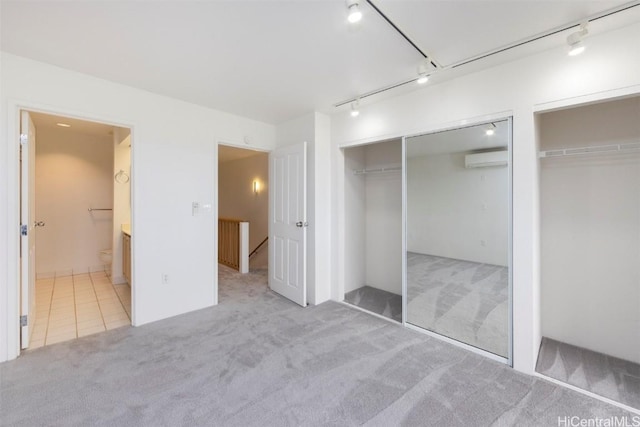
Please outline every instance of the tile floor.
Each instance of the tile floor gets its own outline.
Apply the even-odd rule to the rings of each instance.
[[[94,272],[85,274],[43,279],[37,279],[36,284],[36,318],[29,348],[36,348],[124,326],[130,325],[131,290],[129,284],[117,285],[112,285],[105,272]]]

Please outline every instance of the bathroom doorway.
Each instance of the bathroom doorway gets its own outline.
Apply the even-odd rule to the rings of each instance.
[[[122,255],[130,254],[131,225],[131,130],[106,124],[39,112],[21,110],[21,204],[22,242],[21,306],[22,326],[21,349],[32,349],[73,339],[131,324],[131,260]]]
[[[268,254],[269,154],[263,151],[252,150],[219,144],[218,149],[218,219],[219,223],[218,258],[218,301],[224,303],[225,299],[232,299],[236,300],[246,298],[250,292],[268,289]],[[248,236],[245,240],[244,256],[248,258],[248,268],[244,268],[233,260],[243,245],[232,243],[238,239],[232,235],[224,238],[225,230],[233,230],[237,228],[248,227]],[[230,252],[233,256],[229,257]]]

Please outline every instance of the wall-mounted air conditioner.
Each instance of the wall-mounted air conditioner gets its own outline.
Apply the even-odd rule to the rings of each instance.
[[[465,155],[465,167],[468,168],[491,167],[500,166],[504,166],[508,165],[508,150],[501,150],[499,151],[495,151],[471,154]]]

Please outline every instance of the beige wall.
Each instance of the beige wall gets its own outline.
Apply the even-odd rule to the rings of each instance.
[[[114,154],[113,175],[115,176],[119,171],[123,171],[129,178],[128,182],[116,182],[114,177],[113,189],[113,223],[112,248],[113,252],[112,273],[111,279],[114,284],[124,283],[126,280],[123,275],[122,258],[123,244],[121,228],[123,224],[131,224],[131,138],[129,129],[119,128],[114,128],[113,142],[114,146]]]
[[[36,158],[36,217],[38,221],[44,221],[47,225],[37,229],[36,240],[36,271],[39,276],[62,275],[99,269],[103,264],[99,256],[99,250],[111,248],[112,222],[112,211],[87,212],[89,207],[100,208],[111,208],[113,187],[112,179],[113,157],[113,147],[112,136],[107,134],[103,136],[87,135],[76,132],[72,129],[43,127],[37,129]]]
[[[253,156],[241,159],[224,162],[219,164],[219,191],[218,202],[219,217],[225,217],[241,219],[250,222],[249,252],[253,250],[268,236],[268,153],[256,152]],[[250,268],[268,267],[268,247],[266,243],[250,260]],[[254,194],[252,185],[254,180],[259,180],[261,187],[258,193]]]

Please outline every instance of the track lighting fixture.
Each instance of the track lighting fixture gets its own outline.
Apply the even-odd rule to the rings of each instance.
[[[351,23],[355,23],[359,22],[362,18],[362,13],[359,9],[359,4],[358,0],[349,0],[347,1],[348,13],[348,21]]]
[[[575,32],[571,34],[567,37],[567,42],[569,46],[569,50],[568,54],[571,56],[575,56],[580,54],[585,51],[585,46],[583,42],[583,38],[588,34],[588,23],[586,22],[580,25],[579,31]]]
[[[350,111],[351,117],[355,117],[359,116],[360,113],[358,108],[359,106],[359,101],[355,100],[357,101],[352,102],[351,105],[351,113]]]
[[[416,82],[421,85],[427,83],[429,79],[429,73],[434,70],[432,62],[426,57],[418,66],[417,72],[418,76]]]
[[[493,123],[491,123],[487,128],[485,131],[485,133],[487,136],[491,136],[495,134],[496,125]]]

